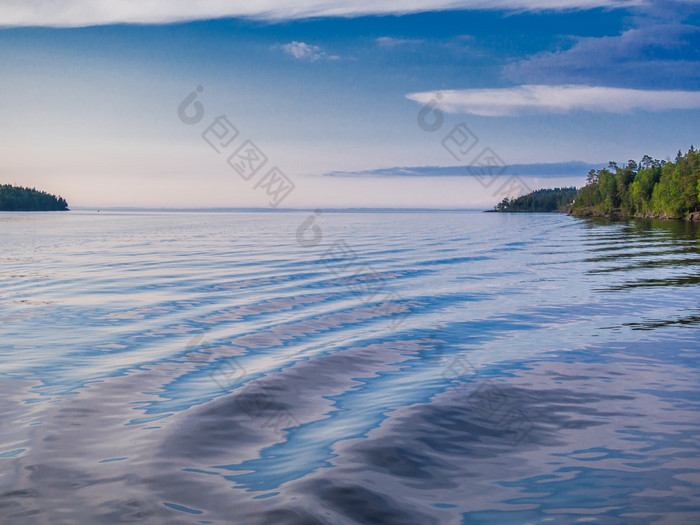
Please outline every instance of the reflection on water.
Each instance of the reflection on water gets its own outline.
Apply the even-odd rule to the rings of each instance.
[[[700,523],[700,383],[698,373],[700,228],[686,222],[582,220],[559,215],[455,213],[329,213],[318,217],[323,243],[298,243],[297,230],[309,213],[73,213],[1,216],[0,284],[0,516],[0,523],[249,523],[253,524],[452,523]]]

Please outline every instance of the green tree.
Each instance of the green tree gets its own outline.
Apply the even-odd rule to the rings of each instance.
[[[38,191],[34,188],[17,187],[9,185],[0,185],[0,211],[61,211],[69,209],[67,203],[62,197],[56,197],[45,192]]]
[[[645,155],[638,164],[631,159],[623,169],[613,162],[606,168],[589,172],[586,185],[580,190],[573,208],[574,213],[586,211],[595,215],[606,215],[620,212],[625,215],[648,214],[667,215],[671,217],[683,217],[691,212],[700,210],[700,155],[692,145],[686,154],[682,155],[680,151],[674,162],[668,162]]]

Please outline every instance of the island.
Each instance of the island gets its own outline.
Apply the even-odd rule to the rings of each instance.
[[[570,215],[581,217],[598,217],[621,218],[629,217],[691,220],[700,221],[700,153],[693,146],[684,154],[679,150],[674,161],[664,161],[645,155],[639,163],[631,159],[623,167],[612,161],[606,168],[589,171],[586,186],[579,189],[567,188],[541,189],[513,199],[505,198],[490,211],[501,212],[565,212]]]
[[[65,199],[50,194],[33,188],[32,189],[5,184],[0,186],[0,211],[69,211],[68,205]]]

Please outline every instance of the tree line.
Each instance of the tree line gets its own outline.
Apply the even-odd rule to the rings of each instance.
[[[586,185],[581,189],[573,205],[572,213],[576,215],[612,215],[681,218],[700,210],[700,156],[692,145],[684,156],[679,149],[675,161],[669,162],[644,156],[639,163],[631,160],[623,167],[612,161],[607,168],[589,171]]]
[[[577,190],[575,187],[543,189],[512,199],[506,198],[494,207],[493,211],[508,212],[565,212],[581,216],[626,216],[676,218],[684,218],[692,214],[696,217],[700,216],[700,154],[692,145],[685,155],[679,150],[674,162],[659,160],[646,155],[638,162],[630,159],[624,167],[610,161],[608,167],[590,171],[585,186]]]
[[[14,186],[5,184],[7,185],[0,185],[0,211],[61,211],[68,210],[68,205],[65,199],[50,194],[45,192],[27,188]]]
[[[507,197],[503,199],[500,203],[496,205],[493,211],[504,212],[564,212],[568,211],[577,195],[578,191],[576,187],[567,187],[563,188],[545,189],[536,190],[526,195],[511,199]]]

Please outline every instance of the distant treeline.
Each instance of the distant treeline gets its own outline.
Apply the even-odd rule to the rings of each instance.
[[[674,163],[651,158],[646,154],[639,164],[632,159],[622,168],[612,161],[607,168],[589,171],[586,187],[581,188],[572,209],[572,215],[616,216],[614,215],[674,218],[683,218],[694,212],[700,211],[700,156],[692,145],[688,152],[684,155],[679,150]]]
[[[534,191],[528,194],[513,199],[505,198],[497,205],[495,206],[494,211],[503,212],[566,212],[570,210],[572,203],[577,196],[578,190],[574,187],[568,187],[564,188],[542,189]]]
[[[10,185],[0,185],[0,211],[61,211],[68,210],[68,206],[65,199],[38,190],[21,187],[17,187]]]

